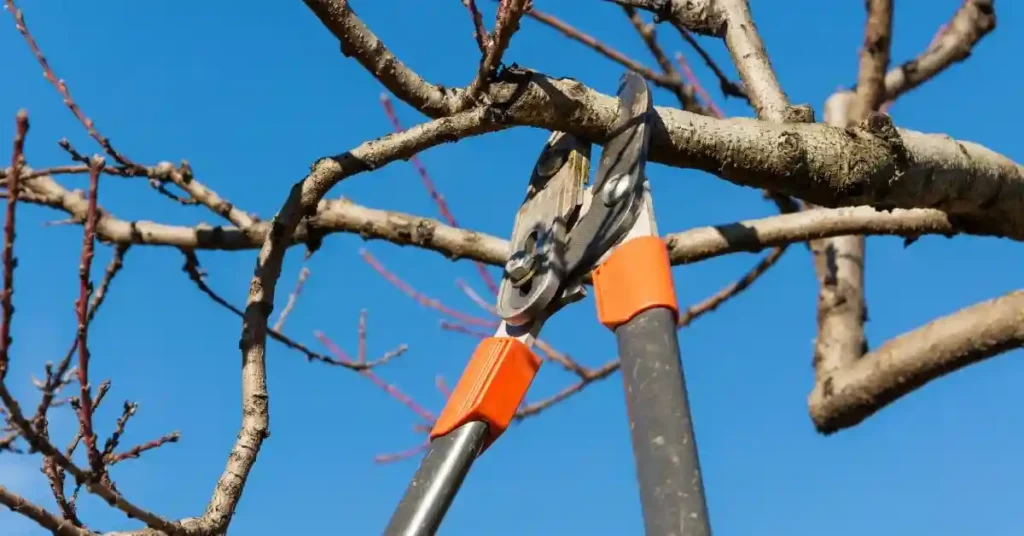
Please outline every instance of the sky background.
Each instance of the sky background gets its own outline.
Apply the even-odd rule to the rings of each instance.
[[[753,288],[679,334],[715,535],[1020,535],[1024,500],[1022,352],[1013,352],[936,381],[851,429],[826,438],[816,433],[807,414],[817,289],[808,251],[798,244]],[[199,180],[242,208],[268,219],[315,158],[348,150],[392,129],[378,101],[383,87],[349,58],[301,1],[235,4],[222,2],[21,0],[29,26],[82,107],[119,149],[137,162],[189,159]],[[139,504],[173,518],[202,514],[239,427],[239,319],[201,294],[181,271],[182,255],[172,248],[133,248],[91,332],[92,378],[113,378],[113,387],[96,420],[103,439],[109,434],[126,398],[142,404],[121,443],[127,447],[180,429],[182,441],[114,468],[119,489]],[[271,341],[268,350],[271,431],[235,516],[232,534],[380,534],[420,459],[377,465],[373,456],[416,446],[415,415],[365,379],[347,370],[308,363],[301,355]],[[617,375],[509,431],[475,466],[440,530],[441,535],[641,534],[642,524],[620,379]],[[320,330],[354,353],[359,310],[368,308],[371,355],[408,343],[409,352],[378,372],[434,411],[444,402],[433,381],[439,373],[453,385],[477,340],[439,330],[440,315],[412,302],[358,257],[362,246],[415,287],[453,307],[477,312],[454,282],[461,277],[485,293],[472,263],[350,235],[332,235],[307,265],[312,273],[285,332],[321,351],[312,331]],[[927,237],[905,249],[901,238],[869,239],[866,275],[871,347],[931,319],[1018,288],[1024,252],[1018,244],[993,239]],[[998,2],[998,27],[967,61],[904,97],[890,110],[899,126],[971,140],[1024,162],[1019,133],[1022,71],[1011,64],[1024,45],[1024,10],[1018,2]],[[64,353],[73,336],[80,226],[44,226],[65,215],[36,206],[19,211],[13,361],[8,384],[34,405],[30,378]],[[837,86],[853,84],[864,17],[862,1],[753,0],[753,13],[781,82],[792,101],[818,109]],[[518,128],[439,147],[420,155],[462,226],[506,237],[546,131]],[[469,17],[458,0],[366,2],[354,2],[355,10],[398,56],[431,81],[456,87],[471,80],[478,58]],[[6,12],[0,25],[0,147],[10,147],[15,111],[27,107],[33,120],[26,157],[33,168],[69,163],[56,144],[65,135],[82,151],[99,151],[48,84]],[[661,232],[771,215],[776,209],[756,190],[734,186],[704,173],[650,165],[649,170]],[[604,93],[614,94],[621,67],[527,18],[504,59],[555,76],[571,76]],[[343,183],[330,192],[368,206],[439,217],[411,164],[398,162]],[[207,209],[177,206],[138,180],[104,178],[100,203],[119,217],[175,224],[220,223]],[[534,0],[538,8],[555,14],[650,66],[655,63],[619,8],[596,0]],[[615,355],[614,337],[597,323],[590,299],[561,313],[543,334],[556,347],[595,367]],[[893,60],[900,63],[923,50],[960,1],[897,0]],[[759,256],[742,253],[674,270],[681,305],[697,302],[745,272]],[[236,305],[244,304],[256,252],[199,252],[211,285]],[[2,454],[0,483],[53,508],[37,459]],[[670,27],[658,27],[667,52],[682,50],[728,115],[751,116],[743,102],[719,98],[714,79]],[[137,528],[137,524],[90,496],[80,503],[87,524],[101,530]],[[548,364],[530,389],[529,400],[547,397],[574,379]],[[303,250],[290,251],[278,289],[279,312],[302,265]],[[6,510],[0,512],[0,535],[37,535],[41,530]],[[50,420],[60,445],[73,434],[71,414],[62,408]],[[731,74],[725,46],[706,38],[703,43]],[[400,102],[397,110],[406,127],[427,119]],[[98,278],[111,253],[105,246],[98,251],[94,270]],[[670,93],[654,91],[657,105],[678,105]],[[84,175],[62,178],[68,187],[86,188]],[[480,0],[489,28],[497,4]]]

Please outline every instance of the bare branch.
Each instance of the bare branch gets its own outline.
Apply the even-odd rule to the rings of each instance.
[[[817,305],[817,331],[812,362],[815,370],[816,381],[822,381],[835,371],[855,361],[867,351],[868,345],[864,332],[864,324],[867,320],[867,308],[864,296],[865,240],[864,235],[846,235],[810,242],[815,270],[819,285]],[[841,92],[830,97],[825,106],[825,120],[827,124],[841,128],[847,127],[852,121],[852,103],[858,99],[853,93]]]
[[[120,454],[112,454],[106,459],[107,463],[111,466],[126,460],[139,458],[143,452],[155,449],[169,443],[176,443],[180,438],[180,432],[173,432],[151,441],[135,446]]]
[[[436,420],[436,416],[393,385],[387,383],[372,371],[364,368],[358,372],[419,416],[427,423],[432,423]],[[336,360],[354,366],[359,362],[355,361],[335,343],[320,331],[315,331],[313,335],[333,353]],[[389,354],[401,353],[405,347],[400,347],[397,351],[389,352]],[[381,359],[387,359],[387,354]]]
[[[850,111],[850,118],[852,122],[862,121],[871,112],[879,109],[886,97],[885,76],[889,65],[892,34],[893,0],[867,0],[868,16],[858,75],[856,98]]]
[[[299,273],[295,288],[289,296],[285,306],[282,311],[277,321],[274,325],[273,330],[280,332],[288,316],[293,309],[302,290],[305,282],[310,273],[308,267],[303,266]]]
[[[709,115],[718,118],[724,118],[725,114],[715,103],[711,97],[704,89],[681,53],[676,53],[675,58],[683,74],[684,79],[688,81],[693,88],[696,94],[700,96],[707,104]]]
[[[243,327],[241,336],[243,417],[240,433],[205,513],[197,523],[202,530],[220,532],[226,530],[268,430],[268,398],[265,367],[267,324],[274,300],[274,293],[284,255],[302,216],[313,212],[326,192],[343,178],[387,164],[448,140],[456,133],[476,132],[481,133],[494,129],[481,110],[473,110],[406,130],[382,141],[365,143],[343,155],[318,160],[311,168],[310,174],[294,185],[273,222],[275,232],[269,233],[260,252],[243,318]]]
[[[16,261],[13,251],[16,234],[16,210],[20,188],[19,178],[24,154],[24,145],[29,126],[27,112],[21,109],[16,116],[16,126],[13,144],[11,170],[7,177],[7,187],[9,195],[5,212],[4,229],[4,242],[2,255],[3,271],[3,288],[0,292],[0,310],[2,310],[2,318],[0,326],[0,383],[5,379],[9,362],[9,352],[12,341],[10,332],[14,311],[12,299],[14,290],[13,277]]]
[[[349,4],[348,0],[304,0],[304,2],[340,42],[342,55],[353,57],[369,72],[394,94],[418,110],[433,118],[453,113],[457,101],[450,91],[428,82],[399,60],[366,26],[356,15]]]
[[[719,17],[729,22],[725,26],[723,37],[746,88],[746,92],[757,112],[758,117],[775,121],[785,121],[790,114],[788,100],[778,81],[753,20],[751,16],[747,0],[719,0],[711,4],[721,13]]]
[[[966,0],[941,32],[922,54],[890,71],[885,77],[886,97],[890,101],[911,90],[940,73],[952,65],[969,57],[975,45],[996,27],[996,19],[993,0]]]
[[[456,228],[460,227],[443,196],[438,190],[426,169],[417,156],[410,157],[410,161],[420,176],[421,180],[445,221],[451,226]],[[400,132],[404,130],[390,100],[386,94],[382,94],[381,101],[385,111],[396,132]],[[482,263],[477,262],[475,265],[478,273],[492,294],[497,295],[499,290],[497,284]]]
[[[58,79],[41,50],[38,46],[26,25],[23,13],[16,5],[13,0],[5,0],[6,6],[14,18],[16,27],[21,34],[42,68],[44,76],[57,90],[61,95],[65,104],[86,129],[91,137],[103,148],[104,152],[110,156],[121,165],[127,167],[135,167],[134,163],[115,149],[108,138],[104,137],[96,128],[92,120],[87,117],[72,97],[68,88],[62,79]]]
[[[481,53],[486,53],[490,38],[489,34],[484,26],[482,15],[477,7],[475,0],[461,0],[463,4],[469,12],[474,26],[474,38]]]
[[[98,156],[92,160],[89,181],[88,205],[79,270],[79,295],[75,304],[78,321],[77,331],[78,377],[81,393],[79,415],[79,423],[83,439],[86,446],[90,468],[98,475],[103,474],[103,464],[97,445],[92,421],[93,415],[91,388],[88,374],[89,370],[90,354],[87,343],[88,331],[88,304],[92,289],[90,274],[95,242],[95,223],[97,219],[97,201],[100,170],[105,162]]]
[[[837,372],[816,385],[809,398],[812,417],[819,431],[826,434],[855,425],[899,398],[935,379],[969,365],[1024,345],[1024,323],[1020,317],[1024,307],[1024,291],[1015,291],[1004,296],[977,304],[941,318],[889,341],[874,351],[865,355],[849,367]]]
[[[24,516],[34,521],[57,536],[90,536],[97,533],[77,527],[43,508],[29,501],[12,491],[0,485],[0,502],[13,512]]]
[[[703,109],[693,100],[692,90],[685,87],[678,75],[673,75],[672,70],[665,70],[662,64],[663,73],[658,73],[593,36],[585,33],[553,15],[534,9],[527,12],[527,16],[549,26],[569,38],[588,46],[598,53],[630,70],[634,71],[657,86],[665,88],[675,93],[684,109],[696,113],[703,113]],[[648,38],[642,35],[646,42]]]
[[[881,210],[864,206],[832,209],[817,209],[805,215],[795,214],[743,221],[711,227],[703,227],[663,236],[670,246],[672,264],[685,264],[740,251],[756,251],[789,243],[854,233],[899,236],[911,239],[930,234],[949,235],[964,233],[992,236],[1008,236],[997,229],[964,227],[965,220],[938,209]],[[449,227],[435,220],[401,213],[366,208],[345,200],[320,201],[318,214],[299,226],[289,245],[308,242],[311,227],[319,238],[331,233],[342,232],[360,233],[365,238],[380,238],[399,245],[411,245],[435,251],[453,259],[465,258],[492,265],[503,265],[509,253],[507,240],[477,232]],[[118,220],[107,213],[97,225],[98,236],[104,241],[203,249],[234,250],[256,248],[269,232],[270,222],[257,223],[246,232],[233,227],[201,227],[197,228]],[[78,203],[66,204],[77,212]],[[53,184],[49,177],[40,177]]]
[[[123,267],[123,259],[131,244],[117,244],[114,248],[113,254],[104,272],[104,276],[99,285],[93,293],[88,312],[87,319],[87,323],[91,323],[95,316],[99,308],[103,304],[110,286],[113,280]]]
[[[865,237],[861,235],[848,235],[810,242],[820,286],[818,304],[818,335],[815,342],[814,360],[816,385],[821,386],[839,371],[854,365],[869,350],[863,325],[868,319],[864,296]],[[906,69],[902,66],[881,77],[888,64],[892,9],[891,0],[873,0],[867,4],[869,10],[864,49],[862,54],[857,93],[839,92],[829,98],[825,107],[825,122],[842,129],[866,118],[868,113],[881,107],[886,95],[895,96],[907,91],[910,78],[901,75]],[[942,32],[922,55],[935,69],[930,72],[929,77],[951,65],[956,57],[948,51],[969,49],[994,27],[994,13],[983,14],[972,1],[966,1],[949,25],[957,30]],[[932,52],[940,42],[943,46],[941,55]],[[943,65],[933,61],[940,57],[946,60]]]
[[[339,366],[356,370],[363,370],[381,365],[404,352],[405,346],[400,347],[398,352],[386,355],[378,360],[365,363],[355,363],[350,361],[338,360],[312,350],[305,345],[289,337],[275,329],[271,329],[267,331],[271,338],[280,342],[289,348],[299,351],[306,356],[307,360],[335,366]],[[216,303],[240,317],[244,317],[244,312],[229,302],[209,286],[205,281],[205,274],[194,251],[181,250],[185,257],[185,262],[182,269],[201,292],[205,294]]]
[[[519,28],[520,19],[527,8],[528,0],[500,0],[495,26],[479,65],[476,75],[466,89],[456,109],[460,111],[466,109],[474,104],[480,92],[485,90],[497,71],[503,55],[508,47],[512,36]]]
[[[519,421],[536,415],[543,411],[568,398],[579,393],[588,386],[599,380],[606,378],[619,369],[620,364],[618,359],[614,359],[596,369],[588,369],[585,375],[577,382],[565,388],[554,395],[541,401],[525,405],[515,414],[515,420]]]
[[[47,441],[43,441],[34,431],[31,424],[24,416],[17,401],[13,397],[4,383],[0,381],[0,399],[6,407],[10,420],[33,449],[52,459],[63,469],[72,474],[77,481],[84,484],[86,489],[102,498],[131,517],[143,521],[150,527],[163,531],[168,534],[177,534],[181,531],[177,525],[129,502],[121,495],[102,482],[96,479],[88,472],[81,469],[71,462],[69,458],[62,453]]]
[[[725,287],[706,299],[680,312],[678,323],[679,327],[685,327],[701,316],[711,312],[730,299],[749,287],[761,276],[776,264],[786,250],[786,246],[780,246],[775,248],[737,281]]]
[[[468,324],[493,328],[497,327],[498,322],[473,316],[453,309],[434,299],[430,298],[419,292],[385,267],[365,249],[361,249],[359,254],[372,268],[393,285],[422,306],[433,309],[458,321]]]
[[[658,42],[654,25],[646,23],[635,9],[630,7],[623,7],[624,12],[652,54],[665,75],[671,78],[673,84],[671,88],[678,98],[683,109],[697,113],[708,113],[695,97],[695,88],[692,83],[688,86],[683,83],[682,79]],[[714,106],[712,102],[708,100],[709,106]]]
[[[740,84],[732,81],[721,69],[690,32],[681,26],[675,26],[683,38],[698,54],[709,68],[719,80],[720,89],[725,96],[731,96],[741,98],[749,104],[750,99],[746,92],[745,88]]]

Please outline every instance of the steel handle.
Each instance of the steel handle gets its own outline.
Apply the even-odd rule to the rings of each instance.
[[[446,435],[434,439],[396,509],[385,531],[383,536],[434,536],[484,443],[488,432],[488,424],[478,421],[472,421],[461,426]]]

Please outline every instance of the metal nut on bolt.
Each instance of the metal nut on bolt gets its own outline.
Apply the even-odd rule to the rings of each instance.
[[[604,202],[607,206],[613,205],[621,200],[629,190],[632,185],[631,176],[627,173],[620,173],[608,178],[602,188],[601,194]]]
[[[527,281],[533,276],[537,262],[537,258],[536,254],[529,254],[521,251],[514,254],[507,262],[505,266],[505,270],[509,277],[511,283],[515,286],[521,285]]]

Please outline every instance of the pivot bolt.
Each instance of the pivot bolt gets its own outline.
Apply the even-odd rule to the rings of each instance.
[[[518,286],[523,284],[533,277],[537,262],[537,256],[534,254],[529,254],[520,250],[508,260],[505,266],[505,270],[513,286]]]

